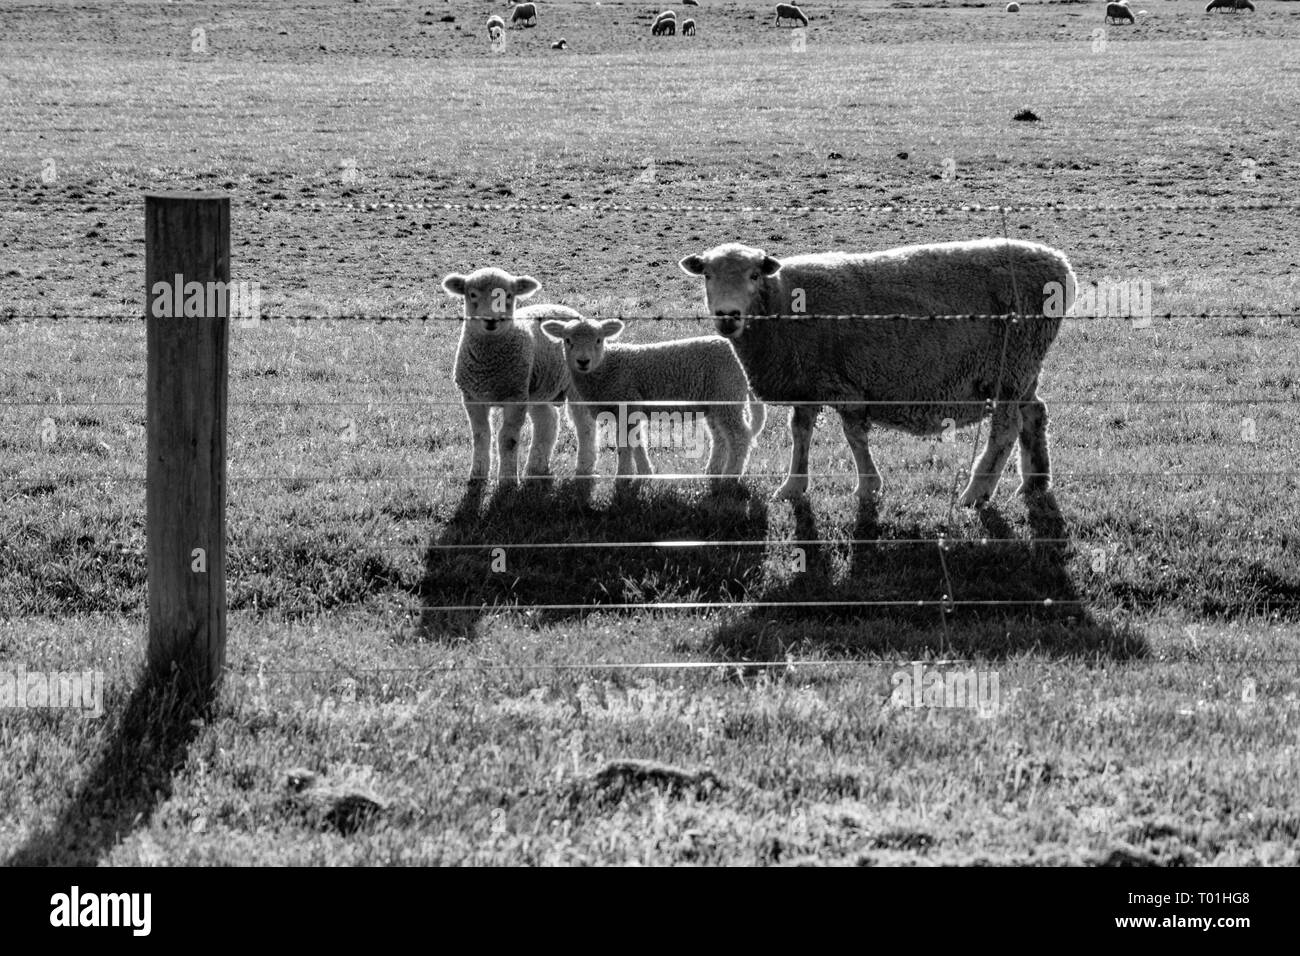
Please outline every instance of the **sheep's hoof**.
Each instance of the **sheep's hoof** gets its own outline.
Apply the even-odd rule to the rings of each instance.
[[[1035,477],[1035,478],[1023,480],[1017,490],[1017,494],[1028,497],[1029,496],[1043,494],[1049,490],[1050,484],[1048,480],[1044,477]]]
[[[877,501],[881,498],[883,490],[883,482],[879,477],[866,479],[860,482],[855,491],[856,497],[864,501],[873,502]]]
[[[773,494],[773,500],[797,500],[804,497],[808,487],[807,482],[803,482],[788,480]]]
[[[987,490],[971,487],[962,494],[958,500],[959,505],[966,507],[980,508],[988,503],[992,494],[991,490]]]

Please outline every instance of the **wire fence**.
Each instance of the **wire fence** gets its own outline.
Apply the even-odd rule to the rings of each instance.
[[[421,605],[405,608],[406,614],[503,615],[706,612],[851,612],[857,610],[925,609],[934,612],[945,634],[941,654],[951,645],[950,622],[963,610],[1086,610],[1090,602],[1080,596],[974,599],[958,595],[948,557],[955,545],[1048,547],[1088,546],[1090,539],[1054,536],[961,538],[943,532],[932,538],[825,538],[688,540],[525,542],[430,542],[423,554],[500,550],[545,552],[646,549],[663,552],[714,549],[935,547],[940,575],[929,595],[909,599],[797,600],[711,600],[534,602],[502,600]],[[631,203],[474,203],[318,200],[250,201],[239,204],[265,210],[361,211],[380,213],[407,211],[564,214],[592,212],[668,214],[951,213],[999,215],[1002,237],[1008,238],[1007,213],[1141,213],[1178,211],[1223,214],[1263,211],[1300,211],[1300,203],[1206,203],[955,205],[863,204],[804,206]],[[1011,325],[1030,320],[1089,321],[1107,317],[1149,327],[1156,321],[1294,322],[1300,311],[1243,309],[1106,316],[1053,315],[1030,311],[944,315],[872,314],[808,314],[786,319],[837,321],[1002,321],[1002,347],[993,395],[1001,395]],[[792,659],[776,661],[667,661],[481,665],[480,670],[644,670],[775,669],[899,666],[886,660]],[[1053,471],[1060,477],[1108,480],[1212,479],[1217,481],[1293,478],[1297,469],[1251,469],[1229,466],[1211,469]],[[881,400],[780,402],[784,405],[857,409],[901,405],[978,409],[967,474],[976,472],[985,418],[1001,403],[988,399],[962,401],[917,399],[905,402]],[[1295,404],[1295,399],[1273,396],[1157,397],[1093,398],[1074,395],[1052,402],[1061,405],[1162,405]],[[254,317],[234,318],[231,325],[247,329],[260,323],[331,321],[464,321],[456,315],[301,312],[277,315],[269,311]],[[461,399],[399,400],[369,398],[362,400],[243,400],[229,403],[235,408],[452,407],[467,404]],[[240,485],[273,482],[385,482],[430,480],[421,473],[360,476],[291,470],[230,477]],[[145,482],[143,474],[80,473],[0,475],[0,483]],[[4,311],[0,319],[34,322],[73,319],[142,319],[143,312],[81,312],[51,308],[37,312]],[[714,322],[716,317],[704,314],[624,313],[604,317],[630,321]],[[142,408],[142,402],[65,399],[60,393],[54,407]],[[954,468],[944,526],[952,527],[963,473]],[[659,472],[641,480],[672,482],[701,478],[697,473]],[[1266,614],[1300,605],[1300,601],[1266,598],[1258,606]],[[0,407],[51,409],[50,401],[4,399]],[[807,476],[814,479],[857,478],[856,472],[821,472]],[[646,408],[681,406],[673,401],[636,402]],[[1016,279],[1012,261],[1013,292],[1018,305],[1026,305]],[[112,205],[135,205],[137,197],[112,197]],[[750,479],[782,478],[781,473],[747,473]],[[370,546],[370,550],[410,551],[400,545]],[[926,664],[981,662],[942,658]],[[332,673],[326,670],[296,669],[279,673]],[[97,196],[77,199],[76,204],[106,201]],[[437,674],[424,667],[392,670]],[[1231,661],[1208,658],[1197,663],[1216,665]],[[19,204],[17,197],[0,196],[0,203]],[[486,405],[530,404],[525,402],[482,402]],[[1300,663],[1300,658],[1281,658],[1276,663]],[[745,400],[709,404],[747,405]],[[604,407],[610,403],[575,403]]]

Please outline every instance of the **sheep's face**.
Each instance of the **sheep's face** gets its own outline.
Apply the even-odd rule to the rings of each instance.
[[[557,320],[544,321],[540,327],[545,335],[563,344],[567,363],[571,372],[582,374],[593,372],[602,364],[605,356],[605,343],[619,336],[624,326],[621,321],[613,319],[598,323],[587,319],[576,319],[565,322]]]
[[[687,256],[678,264],[687,274],[704,277],[707,308],[714,315],[717,331],[725,337],[735,339],[744,332],[748,316],[762,313],[764,280],[780,271],[781,263],[760,249],[733,243],[716,247],[700,255]]]
[[[478,330],[491,333],[513,320],[517,301],[532,295],[540,289],[540,282],[529,276],[515,276],[497,268],[482,268],[468,275],[450,274],[442,282],[443,289],[449,294],[464,299],[464,319]]]

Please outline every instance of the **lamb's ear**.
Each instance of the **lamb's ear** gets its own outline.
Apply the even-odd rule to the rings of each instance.
[[[541,288],[541,282],[530,276],[524,275],[517,277],[514,281],[514,293],[517,298],[526,298],[531,296]]]
[[[455,296],[464,296],[466,287],[466,276],[453,273],[445,277],[441,284],[443,289],[448,293]]]
[[[610,319],[601,323],[599,327],[600,333],[603,338],[609,339],[613,339],[619,336],[624,328],[624,323],[617,319]]]
[[[779,271],[781,267],[781,262],[777,259],[771,256],[765,255],[760,265],[760,271],[765,276],[769,276],[773,275]]]
[[[548,320],[541,323],[540,328],[547,337],[558,342],[563,342],[567,328],[567,324],[559,320]]]
[[[687,275],[699,276],[703,274],[705,266],[703,258],[698,255],[691,255],[684,258],[679,261],[679,266]]]

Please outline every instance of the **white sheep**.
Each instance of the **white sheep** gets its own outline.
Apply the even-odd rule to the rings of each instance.
[[[486,24],[489,37],[495,40],[505,29],[505,24],[502,18],[497,15],[492,15],[487,20]]]
[[[778,3],[775,8],[776,14],[776,25],[779,26],[782,19],[790,19],[801,23],[803,27],[808,27],[808,19],[797,5],[790,3]]]
[[[980,422],[987,402],[996,402],[989,439],[960,503],[977,506],[993,496],[1011,449],[1019,437],[1022,493],[1046,489],[1050,483],[1045,407],[1036,394],[1041,363],[1075,297],[1076,280],[1063,254],[1032,242],[985,239],[903,247],[866,254],[826,253],[777,260],[759,249],[732,243],[680,260],[686,274],[704,277],[707,304],[719,332],[730,340],[756,394],[761,401],[794,404],[790,422],[793,444],[789,475],[775,497],[796,499],[807,491],[809,443],[820,406],[831,405],[838,413],[858,470],[857,495],[864,500],[878,495],[883,485],[868,448],[868,431],[873,422],[923,435]],[[914,318],[941,315],[1003,315],[1014,312],[1055,317],[982,320]],[[869,319],[803,318],[797,316],[887,315],[912,317]]]
[[[1135,23],[1135,16],[1125,3],[1115,2],[1111,2],[1106,5],[1105,11],[1104,22],[1113,22],[1117,23],[1126,20],[1130,23]]]
[[[537,21],[537,11],[536,4],[532,2],[516,4],[513,8],[510,20],[511,24],[521,23],[525,26],[529,25],[528,20],[535,26]]]
[[[615,318],[602,322],[580,319],[542,322],[542,332],[562,344],[574,391],[594,418],[618,424],[618,485],[627,486],[636,474],[647,475],[654,471],[645,449],[647,420],[662,438],[665,429],[676,428],[684,443],[686,427],[692,427],[697,416],[703,419],[712,438],[708,470],[713,491],[738,486],[755,436],[761,431],[767,413],[751,393],[745,375],[727,342],[712,335],[644,345],[608,344],[622,332],[625,324]],[[749,425],[745,419],[745,408],[749,408]]]
[[[1005,7],[1007,13],[1018,13],[1020,10],[1020,4],[1016,2],[1012,2],[1007,4],[1006,9]]]
[[[682,36],[694,36],[696,33],[696,23],[694,19],[688,18],[682,22]]]
[[[673,10],[665,10],[658,15],[652,23],[652,36],[669,35],[676,35],[676,27],[677,25],[676,14]]]
[[[468,275],[450,274],[441,282],[445,292],[464,300],[464,321],[455,362],[454,379],[461,391],[471,430],[473,452],[469,479],[472,484],[488,478],[491,437],[490,407],[500,404],[502,412],[498,443],[497,475],[501,485],[510,486],[518,483],[518,436],[526,414],[533,420],[533,437],[525,472],[528,477],[549,477],[550,459],[557,437],[558,414],[555,406],[564,401],[572,386],[562,349],[539,331],[538,321],[576,318],[579,314],[563,306],[547,304],[516,309],[517,300],[534,295],[541,283],[529,276],[515,276],[496,268],[482,268]],[[577,476],[592,476],[596,458],[594,421],[583,410],[572,407],[568,411],[578,439]]]

